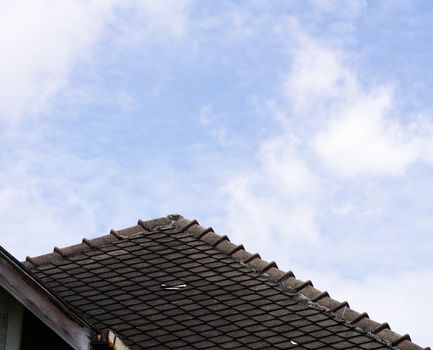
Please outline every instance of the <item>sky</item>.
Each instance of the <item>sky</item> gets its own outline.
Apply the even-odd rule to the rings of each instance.
[[[275,260],[281,269],[293,271],[299,279],[312,280],[315,286],[380,322],[388,322],[398,334],[410,333],[412,340],[422,346],[433,345],[431,329],[433,290],[433,64],[433,2],[426,0],[411,1],[399,0],[223,1],[47,0],[0,1],[0,217],[2,228],[0,244],[20,259],[51,252],[54,246],[66,246],[135,224],[139,218],[146,220],[176,213],[198,221],[270,261]]]

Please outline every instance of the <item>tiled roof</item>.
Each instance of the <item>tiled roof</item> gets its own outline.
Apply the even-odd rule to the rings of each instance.
[[[133,349],[362,349],[385,349],[418,350],[423,348],[411,342],[409,335],[401,336],[390,330],[388,324],[381,324],[369,319],[367,314],[353,311],[346,302],[341,303],[329,297],[328,293],[315,289],[310,281],[300,281],[290,272],[280,271],[274,262],[269,263],[244,250],[243,246],[231,243],[227,237],[218,235],[210,228],[201,227],[196,221],[189,221],[178,215],[172,215],[165,218],[147,221],[139,221],[138,225],[91,240],[84,239],[81,244],[60,249],[55,248],[53,253],[33,258],[28,258],[24,264],[47,288],[70,307],[72,311],[98,330],[111,328]]]

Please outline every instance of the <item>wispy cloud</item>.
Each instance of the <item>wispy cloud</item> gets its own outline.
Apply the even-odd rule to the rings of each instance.
[[[317,180],[305,163],[296,153],[294,145],[282,139],[273,139],[263,144],[259,154],[259,166],[243,172],[229,181],[224,189],[229,198],[228,213],[227,221],[230,227],[229,231],[233,232],[235,240],[243,242],[250,242],[250,249],[273,251],[276,236],[283,240],[289,241],[298,239],[305,240],[313,240],[317,238],[318,232],[315,222],[315,201]],[[249,231],[253,228],[255,233]]]
[[[295,112],[317,123],[314,139],[314,150],[326,166],[337,175],[343,177],[389,175],[402,175],[408,167],[416,162],[425,160],[423,146],[429,140],[433,139],[433,133],[427,134],[425,124],[419,129],[419,120],[415,120],[404,126],[397,116],[392,115],[397,112],[392,88],[387,84],[381,86],[369,87],[362,86],[356,72],[349,66],[341,52],[327,48],[311,40],[311,38],[303,37],[300,49],[296,52],[292,69],[285,86],[287,95],[292,102]]]
[[[58,3],[47,2],[17,1],[2,5],[0,13],[0,44],[2,51],[0,58],[0,75],[3,82],[0,86],[0,118],[4,120],[15,121],[26,116],[34,116],[48,108],[47,102],[52,96],[67,84],[70,70],[80,56],[85,54],[86,50],[98,38],[102,26],[109,16],[110,3],[94,1],[85,2],[65,1]]]
[[[88,1],[65,1],[54,3],[47,1],[37,3],[25,0],[1,4],[0,19],[0,46],[2,50],[0,57],[0,120],[15,123],[25,118],[38,116],[42,113],[47,113],[50,107],[50,100],[59,92],[68,87],[71,71],[81,63],[97,60],[95,48],[98,41],[109,33],[118,49],[127,46],[131,47],[161,38],[160,33],[180,37],[187,29],[187,1],[129,1],[123,2],[115,0],[103,1],[96,0]]]

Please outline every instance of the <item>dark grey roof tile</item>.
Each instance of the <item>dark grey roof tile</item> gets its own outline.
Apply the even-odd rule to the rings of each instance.
[[[46,256],[29,259],[26,265],[53,293],[57,293],[78,315],[96,327],[112,328],[132,349],[223,349],[391,349],[389,341],[396,341],[401,350],[419,350],[413,343],[385,330],[377,334],[385,340],[365,331],[373,331],[379,324],[354,311],[314,288],[310,283],[295,279],[292,273],[285,273],[277,268],[276,264],[264,261],[257,255],[245,251],[243,247],[229,242],[227,238],[180,217],[175,216],[144,222],[124,230],[113,231],[108,235],[96,239],[84,240],[81,244],[61,249]]]

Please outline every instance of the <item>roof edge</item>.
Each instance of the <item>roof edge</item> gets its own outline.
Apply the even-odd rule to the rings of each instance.
[[[9,253],[4,248],[0,246],[0,285],[20,303],[64,340],[73,348],[77,350],[90,350],[90,339],[92,328],[71,311],[67,307],[63,302],[45,288],[36,278],[26,271],[22,264],[18,261]]]
[[[178,214],[172,214],[165,217],[144,221],[139,219],[137,225],[132,226],[124,229],[117,230],[111,229],[109,234],[92,239],[83,238],[81,243],[61,248],[57,247],[54,247],[53,252],[33,257],[27,256],[25,261],[21,263],[25,268],[31,268],[52,263],[63,258],[83,253],[89,250],[117,241],[127,239],[129,236],[145,232],[150,232],[157,230],[172,229],[174,224],[177,219],[184,218]]]

